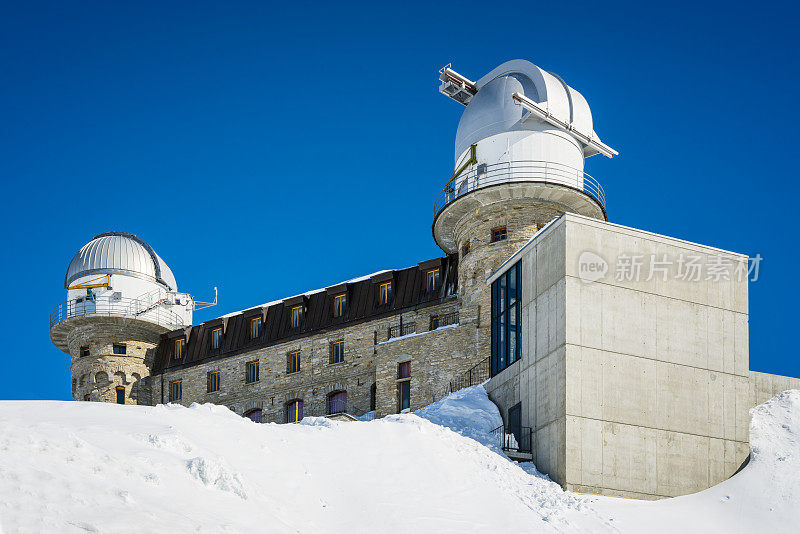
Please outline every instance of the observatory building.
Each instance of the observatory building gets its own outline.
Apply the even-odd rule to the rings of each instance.
[[[434,200],[432,235],[445,255],[403,269],[382,271],[193,325],[192,311],[207,305],[180,291],[168,265],[140,237],[122,232],[101,233],[81,248],[69,265],[64,285],[68,299],[51,313],[50,330],[54,344],[70,355],[73,399],[134,404],[213,402],[259,422],[294,422],[310,415],[362,420],[421,408],[463,387],[484,383],[505,422],[494,434],[510,458],[535,461],[537,468],[569,490],[654,500],[699,491],[730,477],[749,457],[749,409],[784,389],[800,386],[800,380],[749,371],[748,348],[748,281],[759,265],[744,255],[609,223],[603,186],[583,169],[588,156],[614,157],[618,153],[599,139],[587,100],[558,76],[523,60],[512,60],[473,81],[445,66],[440,72],[440,92],[464,107],[456,133],[453,171]]]

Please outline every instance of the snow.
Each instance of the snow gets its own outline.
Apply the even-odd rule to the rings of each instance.
[[[291,296],[250,307],[246,309],[233,312],[220,316],[220,318],[229,318],[240,314],[246,311],[256,308],[265,308],[282,303],[286,300],[299,296],[308,296],[325,291],[329,287],[335,287],[335,286],[347,283],[356,283],[390,271],[391,270],[382,270],[372,273],[354,278],[325,287],[305,292],[301,294]]]
[[[195,532],[340,533],[651,532],[788,532],[800,522],[800,442],[800,391],[785,392],[753,410],[751,429],[753,459],[745,469],[726,482],[698,494],[655,502],[583,496],[566,492],[527,464],[519,465],[509,461],[491,440],[491,432],[501,420],[481,385],[455,393],[419,411],[368,422],[341,422],[311,417],[296,425],[256,424],[216,405],[136,407],[107,404],[43,401],[0,402],[0,532]]]
[[[400,340],[421,336],[429,334],[433,332],[438,332],[442,330],[453,328],[460,326],[457,322],[456,324],[452,324],[439,327],[434,330],[430,330],[422,332],[416,332],[407,334],[400,336],[393,337],[383,342],[379,342],[378,345],[381,345],[394,342]]]

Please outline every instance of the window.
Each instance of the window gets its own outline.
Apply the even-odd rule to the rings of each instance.
[[[332,393],[328,397],[328,414],[333,414],[342,413],[346,412],[347,406],[347,395],[345,391],[340,391]]]
[[[126,345],[122,344],[114,344],[113,347],[113,354],[117,354],[122,355],[126,354]]]
[[[408,362],[403,362],[398,365],[398,379],[410,378],[410,361],[406,361]]]
[[[174,341],[174,351],[173,353],[174,359],[181,359],[183,356],[185,345],[185,339],[181,338]]]
[[[125,388],[121,386],[117,386],[115,391],[116,393],[116,404],[119,404],[124,405],[125,403]]]
[[[433,293],[438,289],[439,285],[439,273],[441,269],[437,268],[432,270],[427,271],[426,282],[426,289],[428,293]]]
[[[218,392],[220,388],[220,371],[207,372],[207,392],[209,393]]]
[[[259,381],[259,361],[253,361],[246,363],[246,383],[251,383]]]
[[[491,242],[495,242],[507,239],[507,230],[505,225],[500,227],[496,227],[491,230]]]
[[[432,315],[430,318],[430,326],[429,330],[434,330],[439,328],[440,324],[440,317],[437,315]]]
[[[521,306],[520,302],[522,295],[521,261],[518,262],[492,283],[491,304],[491,375],[495,375],[521,358]]]
[[[331,342],[330,363],[335,364],[344,362],[344,341],[337,341],[332,343]]]
[[[397,379],[398,381],[398,407],[400,412],[410,410],[410,388],[411,378],[410,361],[398,363]]]
[[[301,421],[303,418],[303,401],[298,399],[290,402],[286,405],[286,419],[287,423],[292,423]]]
[[[211,348],[215,350],[222,348],[222,338],[223,332],[221,327],[218,327],[211,330]]]
[[[346,309],[346,294],[342,294],[334,296],[333,305],[334,303],[333,316],[336,317],[341,317],[345,315]]]
[[[461,253],[462,257],[467,255],[469,253],[471,249],[471,245],[470,241],[467,241],[462,247]]]
[[[392,294],[391,282],[387,282],[385,283],[381,283],[379,287],[379,305],[384,305],[388,304],[391,300]]]
[[[291,308],[291,328],[298,328],[302,324],[303,318],[303,306],[296,306]]]
[[[300,371],[300,351],[294,351],[287,354],[287,374],[294,373]]]
[[[252,421],[256,423],[262,423],[263,417],[263,413],[261,409],[254,409],[245,413],[245,417],[249,418]]]
[[[182,380],[169,381],[169,401],[171,402],[180,401],[182,398]]]
[[[90,355],[90,351],[88,346],[84,346],[80,348],[80,356],[82,357],[86,357]]]
[[[399,383],[399,412],[410,411],[410,379]]]
[[[250,319],[250,338],[255,339],[260,337],[262,328],[262,317],[258,317]]]

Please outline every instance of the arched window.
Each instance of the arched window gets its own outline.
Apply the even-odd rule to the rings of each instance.
[[[303,418],[303,400],[297,399],[290,402],[286,404],[286,422],[289,423],[300,422]]]
[[[254,409],[245,413],[245,417],[247,417],[253,421],[253,422],[260,423],[262,422],[262,410],[260,409]]]
[[[339,391],[331,393],[328,397],[328,414],[346,413],[347,409],[347,395],[346,391]]]

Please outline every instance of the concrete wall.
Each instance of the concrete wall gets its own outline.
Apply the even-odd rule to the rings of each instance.
[[[784,391],[791,389],[800,389],[800,378],[789,377],[758,372],[750,371],[750,404],[754,407],[768,400],[774,396]]]
[[[534,458],[538,466],[566,488],[577,491],[642,498],[657,498],[691,493],[720,482],[733,473],[748,455],[748,410],[751,405],[748,360],[746,280],[708,280],[688,281],[677,280],[677,257],[697,256],[704,267],[720,258],[732,267],[747,261],[743,256],[578,216],[567,214],[539,234],[508,263],[523,259],[523,359],[490,381],[489,392],[504,412],[517,401],[523,402],[523,425],[534,428]],[[593,282],[582,279],[579,264],[587,251],[605,259],[609,268],[605,276]],[[616,263],[624,255],[643,257],[642,276],[637,280],[616,280]],[[675,262],[648,280],[650,254],[662,261],[664,253]]]

